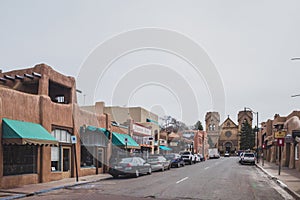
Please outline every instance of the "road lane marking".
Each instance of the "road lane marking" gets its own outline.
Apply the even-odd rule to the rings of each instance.
[[[176,182],[176,184],[177,184],[188,179],[190,177],[186,177]]]
[[[211,167],[205,167],[207,168],[203,168],[206,170],[210,168]]]

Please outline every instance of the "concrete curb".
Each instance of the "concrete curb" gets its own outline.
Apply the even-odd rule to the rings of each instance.
[[[18,199],[23,198],[40,194],[42,194],[57,190],[62,189],[64,189],[77,186],[88,184],[101,181],[104,180],[110,179],[112,177],[107,177],[105,178],[101,178],[96,180],[88,181],[77,183],[70,184],[56,187],[51,188],[47,189],[45,189],[38,191],[26,194],[19,194],[7,197],[1,198],[0,199],[3,200],[7,200]]]
[[[297,200],[300,200],[300,195],[294,191],[289,188],[286,184],[273,175],[271,174],[263,168],[257,164],[255,164],[257,168],[258,168],[265,173],[268,177],[270,179],[274,181],[282,188]]]

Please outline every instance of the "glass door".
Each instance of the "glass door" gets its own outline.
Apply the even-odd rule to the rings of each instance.
[[[63,174],[63,178],[70,178],[71,176],[71,159],[70,155],[71,149],[70,147],[64,147],[62,153],[63,162],[62,163]]]

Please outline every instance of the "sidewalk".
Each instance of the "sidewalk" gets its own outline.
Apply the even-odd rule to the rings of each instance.
[[[272,163],[264,161],[264,166],[262,166],[262,162],[256,164],[256,166],[262,170],[263,172],[267,174],[269,178],[274,180],[279,185],[289,193],[296,199],[300,199],[300,172],[295,169],[290,169],[287,167],[281,167],[281,172],[279,176],[278,173],[278,167],[279,166],[274,163]]]
[[[80,177],[78,182],[76,182],[76,178],[68,178],[56,181],[49,182],[45,183],[33,184],[21,186],[17,188],[9,189],[0,189],[0,199],[3,200],[23,198],[23,197],[30,196],[37,194],[45,193],[51,191],[64,188],[95,182],[102,180],[107,179],[111,177],[111,175],[107,174],[99,174],[97,175],[92,175],[88,176]]]

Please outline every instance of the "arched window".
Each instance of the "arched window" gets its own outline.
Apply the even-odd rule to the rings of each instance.
[[[215,128],[215,124],[212,125],[212,129],[214,132]]]

